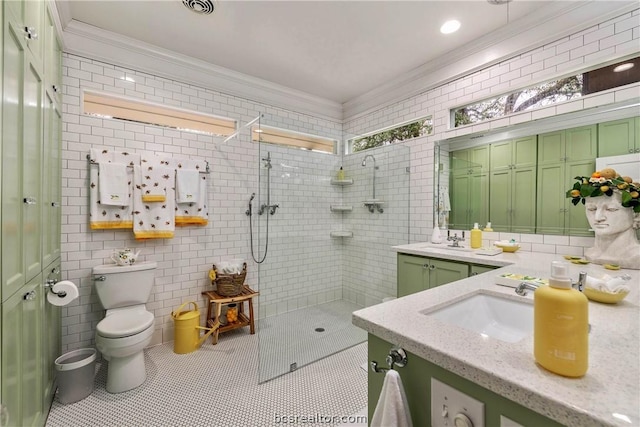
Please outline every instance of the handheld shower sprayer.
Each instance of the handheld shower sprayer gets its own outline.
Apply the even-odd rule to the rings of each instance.
[[[250,197],[248,205],[248,209],[244,212],[247,216],[251,216],[252,214],[252,202],[255,197],[255,193],[252,193]]]

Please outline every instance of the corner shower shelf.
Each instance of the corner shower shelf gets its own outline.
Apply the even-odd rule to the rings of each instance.
[[[353,210],[353,206],[349,205],[332,205],[331,204],[330,209],[332,212],[350,212]]]
[[[341,238],[347,237],[348,238],[352,238],[353,236],[353,232],[347,231],[332,231],[331,233],[330,231],[330,236],[336,238],[340,237]]]
[[[354,179],[340,179],[342,180],[335,179],[331,179],[331,184],[334,185],[344,186],[348,185],[352,185],[354,181],[352,180]]]

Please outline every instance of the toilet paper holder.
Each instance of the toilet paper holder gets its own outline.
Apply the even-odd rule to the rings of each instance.
[[[50,292],[59,297],[62,298],[66,297],[67,293],[67,292],[63,290],[58,292],[57,292],[53,290],[53,286],[58,282],[56,279],[47,279],[45,283],[45,288],[47,288]]]
[[[376,373],[385,373],[390,370],[393,370],[395,366],[402,368],[408,363],[408,359],[405,350],[399,347],[392,347],[386,357],[386,361],[389,367],[387,368],[379,367],[377,361],[371,361],[370,364],[371,370]]]

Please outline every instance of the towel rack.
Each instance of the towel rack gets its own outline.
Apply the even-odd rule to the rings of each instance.
[[[389,367],[387,368],[379,367],[377,361],[371,361],[370,364],[371,370],[376,373],[385,373],[390,370],[394,369],[394,366],[401,367],[399,368],[405,367],[408,362],[407,354],[406,354],[405,350],[399,347],[394,347],[390,349],[390,350],[386,358],[386,361]]]
[[[97,165],[98,163],[93,158],[92,160],[90,154],[88,154],[87,153],[86,158],[91,165]],[[209,162],[205,160],[205,166],[206,164],[205,171],[200,171],[200,173],[210,174],[210,169]],[[132,165],[127,165],[128,168],[132,168],[134,166]]]

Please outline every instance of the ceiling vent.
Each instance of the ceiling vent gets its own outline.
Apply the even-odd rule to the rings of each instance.
[[[213,0],[182,0],[183,4],[189,9],[196,13],[201,14],[211,14],[214,10],[214,4]]]

